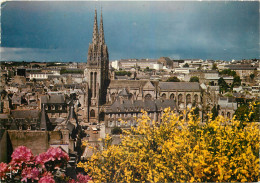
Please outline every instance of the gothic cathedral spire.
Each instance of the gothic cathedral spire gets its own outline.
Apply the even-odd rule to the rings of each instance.
[[[102,10],[101,11],[100,23],[99,32],[99,42],[101,45],[105,44],[104,34],[103,25]]]
[[[97,11],[95,8],[95,15],[94,20],[93,33],[92,42],[93,44],[97,44],[98,43],[98,39],[99,35],[98,34],[98,30],[97,15]]]
[[[87,88],[88,92],[87,96],[88,110],[87,115],[88,121],[96,122],[102,120],[99,116],[101,111],[100,110],[102,105],[106,102],[106,98],[107,88],[109,80],[108,81],[109,63],[109,56],[107,46],[105,43],[102,12],[101,11],[99,31],[98,29],[97,16],[97,12],[95,8],[95,13],[93,29],[93,34],[92,41],[89,45],[87,60],[87,67],[85,71],[85,75],[87,83]]]

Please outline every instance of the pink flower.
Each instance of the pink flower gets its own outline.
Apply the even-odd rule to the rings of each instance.
[[[55,180],[50,176],[46,176],[42,177],[39,181],[39,183],[55,183]]]
[[[69,157],[67,153],[63,151],[59,148],[55,148],[51,147],[52,148],[49,148],[47,152],[39,154],[35,159],[36,163],[36,164],[40,164],[44,166],[45,163],[51,161],[59,160],[63,160],[68,161],[69,159]]]
[[[15,165],[16,167],[16,165],[20,167],[23,163],[28,164],[33,164],[34,157],[31,151],[31,150],[24,146],[20,146],[16,148],[11,157],[12,157],[12,161],[10,163],[11,165]]]
[[[1,162],[0,165],[0,178],[4,178],[6,175],[7,170],[8,172],[8,167],[6,163]]]
[[[22,172],[21,177],[22,175],[22,180],[20,181],[24,181],[27,182],[27,179],[31,179],[33,183],[34,180],[39,180],[39,173],[40,173],[38,169],[36,167],[32,168],[31,167],[27,167],[23,169]]]
[[[84,175],[79,173],[77,176],[78,183],[86,183],[91,180],[93,179],[87,175]]]

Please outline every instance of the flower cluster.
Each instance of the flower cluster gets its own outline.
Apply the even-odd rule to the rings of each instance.
[[[42,153],[38,155],[35,159],[36,164],[40,164],[43,165],[48,162],[51,161],[59,160],[63,160],[68,161],[69,159],[69,158],[68,154],[63,151],[59,148],[55,148],[51,147],[52,148],[49,148],[47,152]]]
[[[20,146],[16,148],[11,157],[12,157],[12,160],[10,164],[13,166],[19,166],[17,167],[22,168],[22,165],[25,164],[33,164],[34,157],[30,149],[29,149],[24,146]]]
[[[92,181],[91,177],[87,176],[89,175],[84,175],[80,173],[77,175],[77,182],[80,183],[86,183],[90,181],[91,179]]]
[[[12,155],[12,161],[8,164],[4,163],[0,163],[0,179],[8,182],[12,182],[18,179],[22,182],[33,182],[35,181],[41,183],[55,183],[55,180],[65,182],[71,178],[65,176],[64,171],[65,171],[66,165],[69,159],[69,157],[67,153],[63,151],[59,148],[54,148],[52,147],[47,150],[47,152],[42,153],[35,157],[33,155],[30,149],[24,146],[20,146],[15,149]],[[87,182],[92,179],[88,176],[85,176],[79,173],[76,181],[71,179],[73,181],[79,183]],[[7,173],[12,173],[10,174],[7,177]]]
[[[22,171],[21,177],[22,175],[22,180],[20,181],[25,181],[26,183],[28,179],[31,179],[33,183],[34,180],[39,180],[39,174],[40,174],[39,170],[35,167],[33,168],[29,167],[25,167]]]
[[[48,176],[43,176],[39,181],[39,183],[55,183],[55,181],[52,176],[50,176],[46,175]]]
[[[160,123],[151,121],[146,112],[138,121],[138,126],[129,131],[125,131],[120,145],[111,145],[111,143],[106,143],[103,151],[95,153],[87,164],[79,163],[77,167],[82,167],[92,177],[95,182],[259,182],[259,136],[260,138],[259,124],[255,123],[243,123],[234,119],[230,120],[220,116],[213,120],[209,115],[209,120],[205,123],[201,123],[199,119],[193,117],[191,111],[188,115],[188,119],[182,119],[169,109],[165,109]],[[109,138],[104,139],[109,141]]]
[[[0,165],[0,179],[7,177],[6,176],[7,171],[8,173],[8,165],[5,163],[1,162]]]

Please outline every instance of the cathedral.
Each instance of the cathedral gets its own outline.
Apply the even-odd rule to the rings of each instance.
[[[181,82],[177,83],[171,82],[162,82],[146,80],[115,80],[109,77],[109,57],[107,45],[105,43],[103,24],[102,12],[101,12],[99,28],[98,30],[97,11],[95,11],[92,42],[89,46],[87,60],[87,66],[84,73],[86,80],[86,104],[85,102],[86,109],[85,113],[88,122],[93,123],[97,123],[104,122],[107,129],[118,127],[128,128],[136,125],[135,118],[142,115],[141,111],[146,110],[151,120],[160,121],[164,108],[169,107],[177,113],[178,113],[192,106],[196,106],[201,108],[202,100],[202,90],[199,83],[189,83]],[[123,125],[120,123],[121,119],[127,122]],[[109,129],[106,133],[110,133]]]
[[[101,120],[102,116],[100,115],[102,112],[102,105],[106,103],[106,93],[107,87],[109,83],[109,76],[108,78],[109,70],[109,56],[107,46],[105,43],[104,32],[103,26],[102,11],[101,13],[99,29],[98,30],[97,13],[95,9],[95,13],[93,31],[92,42],[89,46],[87,60],[87,66],[85,70],[85,76],[87,80],[87,85],[86,87],[87,91],[86,106],[88,106],[87,113],[87,118],[89,122],[96,122]]]

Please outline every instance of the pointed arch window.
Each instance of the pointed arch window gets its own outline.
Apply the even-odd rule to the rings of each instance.
[[[90,112],[90,117],[95,117],[95,112],[93,108]]]

